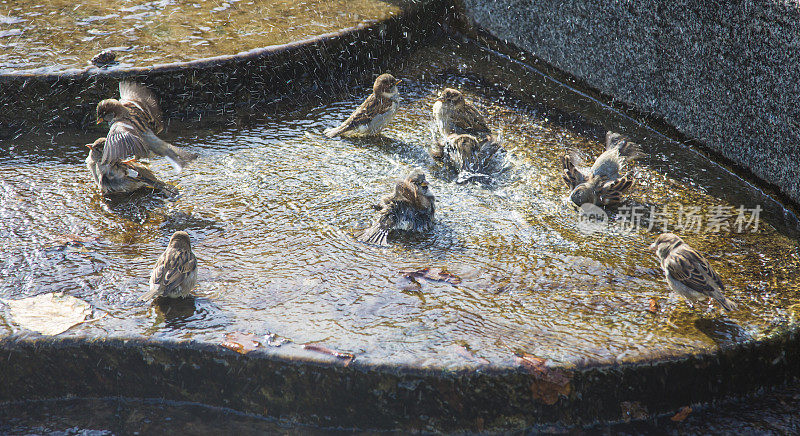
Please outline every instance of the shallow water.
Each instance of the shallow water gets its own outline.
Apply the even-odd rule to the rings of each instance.
[[[58,71],[70,68],[83,68],[94,55],[105,49],[113,49],[120,66],[147,66],[161,63],[193,60],[226,54],[233,54],[256,48],[286,43],[390,17],[400,12],[402,2],[377,0],[155,0],[55,0],[47,2],[32,0],[0,0],[0,73],[18,70],[39,69]]]
[[[162,159],[151,163],[155,172],[182,190],[177,200],[150,194],[119,203],[104,201],[90,182],[82,144],[104,134],[103,130],[23,137],[0,144],[0,239],[6,241],[0,265],[0,298],[17,298],[58,290],[85,299],[109,314],[101,320],[75,327],[64,335],[129,336],[221,342],[227,331],[274,333],[294,341],[278,351],[293,352],[308,341],[355,353],[360,361],[456,367],[480,365],[479,357],[499,366],[513,363],[512,350],[522,350],[555,362],[640,360],[654,354],[694,352],[769,335],[793,322],[792,305],[797,304],[800,257],[792,215],[720,166],[629,121],[612,125],[609,118],[586,119],[566,109],[580,101],[560,91],[565,102],[548,101],[545,90],[527,90],[513,94],[477,80],[469,68],[488,55],[474,46],[447,41],[420,51],[392,72],[402,79],[403,106],[381,140],[326,139],[320,131],[343,119],[370,92],[367,84],[356,94],[274,115],[242,114],[235,119],[171,120],[164,138],[200,154],[200,158],[176,175]],[[700,208],[705,213],[715,206],[763,205],[758,232],[706,232],[684,235],[688,243],[704,252],[728,285],[727,294],[740,309],[723,316],[702,302],[694,310],[669,292],[655,259],[646,249],[659,230],[639,228],[627,234],[602,233],[589,236],[579,230],[576,211],[564,202],[568,190],[560,178],[558,156],[573,150],[592,158],[602,152],[601,139],[607,127],[630,135],[642,144],[647,156],[637,165],[638,181],[628,204]],[[491,186],[459,185],[428,156],[430,112],[435,93],[444,86],[458,86],[483,110],[510,153],[510,169]],[[425,170],[437,202],[435,230],[381,249],[356,242],[351,235],[374,218],[370,205],[392,190],[392,183],[416,168]],[[189,231],[199,266],[196,302],[163,313],[135,300],[146,290],[149,270],[175,230]],[[463,279],[459,285],[421,280],[419,289],[407,290],[400,270],[441,267]],[[53,241],[62,233],[98,238],[82,247],[65,247]],[[654,315],[646,311],[654,297],[662,308]],[[16,328],[6,324],[0,333],[12,333]],[[480,70],[492,75],[493,65]]]

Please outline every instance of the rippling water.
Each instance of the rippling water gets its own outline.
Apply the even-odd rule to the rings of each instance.
[[[794,230],[786,225],[785,211],[732,174],[679,145],[627,125],[610,126],[639,140],[648,156],[638,164],[638,184],[630,195],[633,202],[645,206],[748,206],[764,202],[759,232],[685,234],[685,240],[706,254],[729,287],[727,293],[740,309],[724,316],[701,303],[694,310],[670,293],[648,246],[658,232],[641,228],[627,235],[599,234],[588,236],[578,230],[576,210],[567,205],[557,157],[570,150],[597,157],[608,120],[586,120],[537,102],[537,97],[510,94],[458,72],[444,73],[442,67],[474,63],[480,51],[450,43],[421,51],[393,73],[403,78],[403,107],[380,140],[326,139],[320,131],[344,118],[368,94],[368,85],[353,95],[275,115],[245,114],[233,120],[171,121],[164,138],[201,155],[178,175],[161,159],[151,163],[155,172],[181,188],[177,200],[151,194],[116,203],[103,200],[90,182],[83,145],[105,131],[32,136],[3,143],[0,158],[0,240],[5,241],[0,262],[0,298],[17,298],[58,290],[85,299],[109,314],[101,320],[73,328],[67,335],[140,336],[220,342],[228,331],[274,332],[299,344],[313,342],[356,353],[359,360],[404,362],[422,365],[474,365],[462,347],[497,365],[510,363],[514,348],[557,362],[635,360],[652,353],[695,351],[765,336],[792,322],[792,305],[798,302],[799,251]],[[428,156],[430,112],[435,93],[444,86],[459,86],[485,113],[510,153],[511,169],[492,186],[459,185]],[[350,236],[375,216],[370,206],[415,167],[425,170],[437,200],[437,223],[433,231],[383,249],[361,244]],[[174,230],[189,231],[198,260],[198,300],[161,312],[135,300],[146,290],[150,269]],[[440,267],[464,279],[459,285],[421,280],[421,290],[407,290],[402,284],[401,269]],[[54,242],[62,233],[98,238],[82,247],[65,247]],[[656,316],[647,311],[651,297],[659,300],[662,309]],[[0,333],[12,333],[14,326],[0,326]]]
[[[387,2],[380,0],[128,0],[56,0],[45,2],[34,0],[0,0],[0,73],[18,70],[40,68],[53,71],[84,67],[94,55],[105,49],[113,49],[121,66],[147,66],[160,63],[193,60],[294,41],[389,17],[400,12],[399,2]]]

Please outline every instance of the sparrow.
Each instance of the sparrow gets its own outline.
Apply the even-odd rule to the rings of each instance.
[[[689,301],[691,306],[697,301],[712,298],[720,303],[725,310],[733,310],[738,306],[723,296],[724,286],[719,276],[704,257],[698,252],[687,244],[679,237],[672,233],[661,233],[649,247],[655,254],[660,261],[668,283],[672,290]]]
[[[369,136],[376,135],[391,121],[398,109],[400,99],[397,85],[402,81],[396,79],[390,74],[382,74],[374,81],[372,94],[342,123],[338,127],[326,129],[324,133],[327,137],[332,138],[342,134],[358,136]]]
[[[491,136],[491,132],[484,118],[476,108],[465,100],[461,92],[451,88],[445,88],[440,94],[433,106],[435,146],[431,153],[433,155],[441,154],[447,138],[452,134],[470,134],[482,142]]]
[[[452,133],[447,138],[443,146],[437,149],[430,150],[433,158],[441,160],[447,165],[459,172],[459,177],[456,183],[464,183],[471,180],[488,180],[489,174],[498,170],[498,157],[504,156],[506,150],[490,135],[480,140],[473,135]]]
[[[363,231],[356,238],[360,241],[381,246],[387,246],[390,234],[397,232],[423,232],[432,228],[435,208],[434,204],[435,198],[430,192],[424,174],[419,171],[414,171],[404,180],[397,182],[393,193],[382,198],[380,204],[372,207],[379,211],[379,216],[372,226]]]
[[[621,176],[621,170],[643,155],[639,145],[630,141],[625,137],[617,133],[607,132],[606,137],[606,150],[596,160],[588,172],[577,169],[572,157],[566,155],[562,157],[563,179],[572,192],[568,195],[575,205],[580,206],[587,202],[600,206],[612,206],[621,203],[623,194],[633,185],[634,181],[632,172]]]
[[[143,188],[163,190],[173,195],[179,193],[174,187],[161,181],[147,168],[141,165],[134,159],[126,161],[117,161],[110,163],[102,163],[103,148],[107,140],[101,137],[96,140],[91,144],[86,144],[90,151],[86,159],[86,165],[92,175],[94,181],[103,195],[109,195],[128,194]]]
[[[175,168],[179,171],[190,161],[196,158],[196,154],[181,149],[160,139],[155,135],[163,130],[162,115],[157,100],[152,92],[144,86],[128,81],[119,82],[120,100],[112,99],[105,99],[98,103],[96,110],[97,124],[108,121],[110,126],[101,162],[108,163],[133,158],[145,158],[157,155],[166,157]]]
[[[160,297],[173,298],[183,298],[188,296],[196,284],[197,272],[197,263],[196,258],[192,251],[189,235],[183,231],[176,231],[171,237],[167,248],[158,259],[151,273],[149,282],[150,290],[138,299],[145,301]]]

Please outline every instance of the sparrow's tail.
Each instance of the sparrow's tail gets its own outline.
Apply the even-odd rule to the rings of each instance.
[[[166,157],[175,169],[179,171],[191,161],[197,158],[197,154],[184,150],[158,138],[156,135],[151,132],[147,132],[145,136],[148,145],[154,153]]]
[[[626,137],[618,133],[614,133],[609,131],[606,135],[606,148],[610,149],[617,146],[619,156],[623,157],[630,161],[632,161],[645,156],[639,144],[632,142]]]
[[[721,293],[717,292],[715,296],[714,294],[714,299],[718,301],[722,306],[725,310],[730,311],[737,309],[737,305],[732,301],[723,296]]]
[[[324,131],[325,136],[329,138],[333,138],[339,135],[346,130],[348,126],[347,123],[342,123],[342,124],[334,128],[329,128]]]
[[[148,185],[152,188],[164,191],[172,195],[177,195],[178,191],[175,187],[159,180],[150,170],[142,166],[133,166],[126,163],[128,162],[120,162],[123,164],[127,164],[128,172],[128,176],[140,181]]]
[[[177,195],[180,193],[179,192],[176,187],[173,186],[167,183],[157,180],[155,184],[154,182],[154,187],[171,195]]]
[[[455,183],[460,185],[472,182],[486,184],[490,184],[492,180],[491,176],[485,174],[467,171],[468,170],[464,170],[459,173],[458,177],[455,182]]]
[[[381,246],[389,246],[388,239],[389,234],[389,230],[381,227],[378,222],[371,227],[365,230],[358,235],[357,236],[357,240],[365,243],[370,244]]]
[[[159,296],[161,290],[160,287],[155,287],[151,286],[149,291],[138,298],[139,301],[148,301],[152,300],[158,296]]]

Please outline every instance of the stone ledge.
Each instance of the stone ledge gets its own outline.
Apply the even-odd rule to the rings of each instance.
[[[391,61],[417,47],[441,31],[441,23],[446,21],[448,4],[443,0],[426,0],[410,4],[399,14],[388,19],[310,38],[305,40],[200,60],[143,67],[124,67],[105,69],[90,67],[53,73],[24,72],[0,74],[0,139],[22,132],[49,127],[87,127],[93,123],[96,104],[102,99],[117,95],[117,84],[122,77],[140,81],[160,96],[160,104],[166,118],[198,114],[227,114],[238,108],[275,105],[297,105],[358,84],[374,72],[383,71]]]
[[[471,24],[530,53],[545,62],[583,81],[589,86],[645,114],[652,114],[779,189],[796,203],[800,203],[800,48],[800,9],[795,2],[774,0],[763,2],[665,2],[650,0],[635,2],[589,2],[580,0],[535,2],[514,0],[459,0],[461,10]]]
[[[669,412],[687,404],[710,401],[733,395],[742,395],[795,378],[800,359],[799,336],[796,331],[788,331],[767,340],[738,345],[705,355],[665,357],[651,361],[628,364],[581,364],[539,372],[518,368],[487,367],[455,370],[361,363],[357,359],[345,367],[340,362],[258,350],[243,356],[213,344],[118,338],[106,339],[72,338],[0,338],[0,402],[61,398],[124,397],[196,402],[313,426],[349,428],[442,431],[472,431],[517,429],[550,423],[580,425],[624,419],[621,402],[637,402],[653,414]],[[548,375],[558,371],[568,382],[565,388]]]

